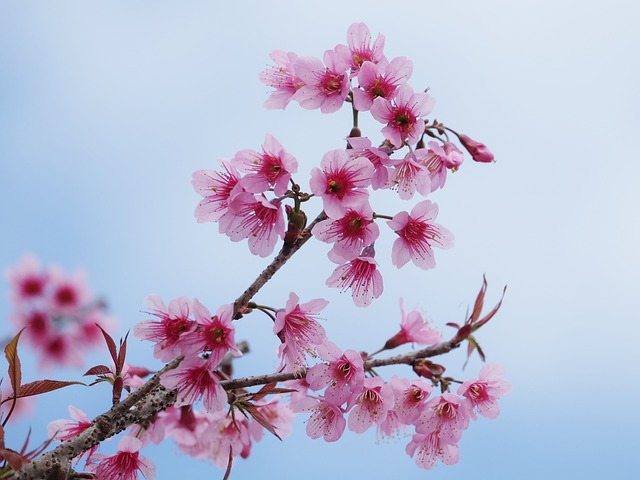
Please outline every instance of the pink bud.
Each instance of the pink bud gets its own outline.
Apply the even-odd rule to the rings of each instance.
[[[494,156],[488,148],[483,144],[474,140],[463,134],[457,136],[462,144],[472,156],[473,160],[479,162],[488,163],[494,161]]]

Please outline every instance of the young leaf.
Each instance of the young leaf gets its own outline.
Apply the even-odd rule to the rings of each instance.
[[[53,391],[72,385],[79,385],[88,386],[82,382],[74,381],[63,381],[46,379],[44,380],[39,380],[28,383],[21,386],[18,392],[17,398],[32,396]]]
[[[104,337],[108,347],[111,356],[115,366],[119,365],[118,364],[118,358],[116,346],[114,341],[112,337],[101,327],[96,322],[96,325],[101,331]]]
[[[111,369],[108,367],[104,365],[98,365],[89,369],[83,376],[98,375],[103,375],[112,373]]]
[[[251,415],[251,417],[255,420],[267,430],[275,436],[280,440],[283,439],[278,435],[276,431],[276,427],[270,423],[264,415],[259,411],[259,407],[252,405],[248,405],[243,409]]]
[[[9,366],[8,373],[13,391],[16,392],[19,388],[21,384],[21,365],[17,350],[17,346],[20,336],[26,327],[19,331],[17,335],[8,343],[4,350]]]

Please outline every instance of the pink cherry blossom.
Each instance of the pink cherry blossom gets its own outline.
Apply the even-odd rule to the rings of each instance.
[[[249,456],[251,449],[251,438],[247,419],[240,415],[232,417],[225,410],[206,416],[208,425],[202,435],[198,438],[199,442],[192,446],[181,446],[182,450],[188,454],[197,458],[210,458],[219,468],[226,468],[231,454],[234,458],[238,456],[245,458]]]
[[[235,242],[248,239],[248,245],[252,254],[266,257],[272,253],[278,240],[284,238],[285,229],[284,216],[280,201],[276,199],[270,201],[262,194],[256,195],[246,192],[242,192],[234,197],[229,206],[229,212],[233,216],[224,232]]]
[[[254,405],[261,415],[269,424],[273,426],[276,432],[281,438],[290,435],[292,431],[292,423],[295,417],[295,413],[289,408],[287,404],[276,399],[268,400],[262,400],[256,401]],[[249,422],[249,431],[252,437],[256,442],[261,440],[265,430],[263,426],[256,421]]]
[[[83,306],[87,304],[92,296],[92,294],[87,284],[85,272],[79,270],[70,276],[66,274],[58,267],[53,267],[49,269],[48,277],[50,293],[48,296],[48,309],[58,315],[73,315]]]
[[[232,160],[232,164],[241,171],[249,173],[241,179],[240,183],[245,190],[252,193],[262,193],[272,188],[275,196],[281,196],[286,192],[292,173],[296,173],[298,164],[294,156],[288,153],[272,135],[266,134],[261,153],[253,150],[243,150],[237,153]]]
[[[418,419],[415,424],[417,433],[426,434],[438,431],[438,435],[443,442],[448,443],[454,443],[459,441],[464,430],[468,427],[470,419],[470,411],[462,397],[451,393],[443,393],[443,394],[430,400],[427,404],[425,409]]]
[[[399,87],[407,82],[411,75],[413,70],[413,63],[405,57],[394,58],[387,66],[377,65],[368,61],[363,63],[358,74],[358,80],[360,88],[353,90],[353,103],[355,108],[360,111],[367,111],[372,107],[374,99],[379,97],[393,100]]]
[[[243,191],[242,187],[238,185],[241,177],[235,167],[225,160],[218,161],[224,170],[221,172],[207,169],[194,172],[192,176],[192,185],[195,191],[204,198],[197,206],[194,213],[198,223],[209,222],[220,222],[219,229],[221,233],[225,233],[227,221],[229,202],[236,194]]]
[[[379,237],[379,229],[373,219],[373,211],[367,203],[353,209],[348,209],[345,215],[338,219],[328,219],[316,224],[312,230],[312,234],[321,241],[328,243],[334,243],[333,247],[329,253],[329,258],[336,263],[341,263],[352,260],[358,257],[363,248],[373,243]]]
[[[191,405],[202,399],[205,411],[212,412],[223,410],[227,403],[227,395],[219,380],[218,376],[214,373],[212,364],[204,359],[197,357],[186,357],[177,368],[169,371],[162,376],[160,381],[164,387],[170,390],[176,389],[178,391],[175,406]]]
[[[412,88],[408,85],[403,85],[398,88],[396,97],[393,101],[380,97],[376,97],[370,110],[373,117],[380,122],[388,124],[382,130],[383,135],[397,148],[401,148],[406,141],[409,145],[414,144],[420,139],[424,132],[425,123],[423,117],[431,112],[435,104],[435,100],[426,93],[414,93]]]
[[[350,158],[344,150],[337,149],[329,152],[324,155],[319,168],[314,168],[311,173],[310,187],[313,193],[323,198],[323,208],[329,217],[335,219],[342,217],[349,208],[355,208],[367,202],[369,194],[366,188],[370,184],[374,169],[373,165],[365,158]]]
[[[352,148],[347,150],[347,154],[352,158],[363,157],[367,158],[372,164],[374,168],[374,172],[371,181],[371,185],[374,190],[380,189],[388,186],[389,172],[388,167],[393,164],[389,157],[390,153],[392,153],[392,149],[382,147],[378,148],[372,147],[371,141],[365,137],[350,137],[346,139]]]
[[[447,443],[439,436],[439,432],[435,431],[427,434],[422,434],[418,433],[413,435],[411,442],[407,445],[406,450],[407,454],[412,457],[416,455],[416,464],[420,467],[426,469],[430,469],[434,467],[439,459],[446,465],[453,465],[457,463],[459,458],[459,448],[457,443]]]
[[[217,310],[216,315],[212,316],[207,308],[194,298],[193,307],[194,313],[197,324],[197,328],[185,335],[181,341],[182,351],[187,355],[195,355],[205,353],[211,367],[216,368],[228,352],[237,357],[242,355],[235,342],[235,329],[232,324],[233,310],[233,305],[229,304],[223,305]]]
[[[393,391],[390,385],[385,383],[380,377],[374,377],[370,378],[365,378],[362,392],[350,402],[348,408],[353,407],[350,412],[348,423],[348,428],[356,433],[363,433],[373,425],[378,425],[384,421],[388,412],[394,405],[394,396]]]
[[[173,299],[166,308],[160,296],[152,295],[145,298],[145,305],[152,309],[150,313],[160,319],[160,321],[148,320],[137,323],[134,327],[134,336],[142,340],[148,340],[154,342],[154,357],[164,362],[168,362],[183,353],[180,342],[186,334],[196,328],[196,322],[189,318],[192,308],[191,301],[184,297]]]
[[[29,301],[43,297],[48,281],[48,273],[44,271],[36,257],[32,253],[22,257],[14,268],[5,270],[5,275],[10,285],[11,293],[11,300],[16,303],[20,303],[25,301]]]
[[[416,343],[420,345],[433,345],[441,341],[442,337],[440,333],[432,327],[430,323],[426,321],[417,309],[405,314],[404,303],[402,299],[400,300],[401,316],[401,327],[400,331],[388,340],[385,344],[385,349],[392,349],[407,343]]]
[[[285,309],[277,312],[273,330],[283,341],[278,350],[278,355],[281,360],[281,366],[285,371],[292,372],[304,367],[307,353],[314,354],[317,346],[322,344],[327,338],[324,329],[315,318],[319,312],[327,306],[329,302],[323,299],[316,299],[304,304],[299,304],[299,297],[291,291]]]
[[[356,76],[362,64],[367,61],[375,64],[386,61],[383,52],[385,37],[380,34],[371,46],[371,41],[372,37],[369,28],[363,23],[354,23],[348,28],[347,35],[347,40],[348,46],[339,45],[335,48],[339,55],[347,61],[351,71],[351,78]]]
[[[431,181],[428,169],[420,163],[418,156],[421,149],[408,152],[403,159],[393,164],[393,168],[389,175],[388,183],[392,189],[397,189],[400,199],[407,200],[412,198],[417,190],[424,197],[431,192]]]
[[[394,265],[400,268],[410,260],[420,268],[426,269],[435,268],[435,261],[432,248],[436,247],[444,249],[450,248],[453,244],[453,234],[440,225],[434,222],[438,213],[438,205],[426,199],[414,206],[410,215],[406,212],[400,212],[386,223],[395,231],[399,238],[395,240],[392,250],[392,260]]]
[[[340,109],[346,98],[350,88],[348,70],[349,66],[348,61],[338,55],[332,49],[324,52],[324,64],[318,59],[314,57],[300,57],[295,64],[295,69],[298,76],[304,83],[294,94],[293,99],[299,102],[304,109],[315,109],[320,108],[321,113],[332,113]]]
[[[90,426],[91,422],[86,413],[75,406],[69,405],[69,414],[72,420],[64,419],[54,420],[48,424],[47,430],[49,438],[59,441],[65,441],[76,436],[85,430]],[[95,446],[79,455],[78,459],[86,456],[88,462],[99,447],[96,444]]]
[[[137,480],[139,471],[146,480],[153,480],[155,476],[155,466],[153,462],[146,457],[138,454],[143,445],[139,439],[129,436],[125,436],[118,443],[118,452],[113,455],[94,454],[91,461],[87,464],[86,469],[95,475],[95,480]]]
[[[427,400],[434,387],[422,379],[416,379],[412,381],[404,378],[400,378],[394,375],[390,380],[390,384],[393,390],[395,399],[394,410],[400,422],[408,425],[414,423],[425,409]]]
[[[474,408],[481,415],[487,418],[496,419],[500,412],[497,400],[501,397],[509,393],[511,389],[511,385],[502,378],[504,374],[504,368],[497,364],[486,364],[480,371],[478,380],[471,379],[464,382],[457,390],[458,395],[464,396],[468,404],[472,416],[475,420]]]
[[[330,277],[326,281],[327,286],[340,288],[344,291],[350,288],[352,291],[352,297],[355,305],[359,307],[365,307],[369,305],[374,298],[380,297],[383,291],[383,281],[382,276],[377,269],[378,264],[373,257],[374,253],[372,245],[364,249],[360,256],[336,268]]]
[[[346,350],[343,354],[338,347],[327,341],[319,351],[321,358],[330,362],[327,364],[323,363],[316,365],[309,369],[306,378],[311,390],[318,391],[325,387],[324,397],[327,402],[335,406],[339,406],[350,401],[360,394],[363,388],[364,376],[363,360],[359,353],[352,350]]]
[[[448,168],[455,172],[463,162],[463,157],[462,153],[455,145],[450,142],[446,142],[442,147],[436,142],[428,142],[428,149],[417,149],[415,153],[421,165],[425,166],[428,170],[431,181],[431,191],[444,187]]]
[[[261,82],[268,86],[275,88],[264,104],[265,108],[270,109],[284,109],[297,91],[304,83],[295,73],[295,64],[299,57],[293,52],[286,53],[278,50],[273,50],[269,55],[275,65],[260,73],[259,77]]]
[[[322,436],[326,442],[334,442],[340,439],[346,427],[346,422],[343,409],[339,406],[334,405],[324,400],[319,399],[315,407],[311,410],[313,413],[307,422],[306,431],[307,435],[312,439],[316,439]]]

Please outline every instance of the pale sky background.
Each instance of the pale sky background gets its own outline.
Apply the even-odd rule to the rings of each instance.
[[[387,230],[376,248],[385,281],[385,294],[368,309],[355,309],[349,296],[323,286],[334,267],[324,256],[329,247],[318,242],[303,250],[257,298],[262,302],[282,306],[293,289],[305,300],[322,297],[332,302],[323,313],[328,334],[342,347],[373,351],[397,329],[401,295],[409,308],[420,306],[442,329],[447,321],[462,321],[486,273],[489,282],[488,305],[492,306],[508,283],[503,309],[478,336],[490,360],[504,364],[514,391],[501,402],[502,414],[496,421],[481,419],[462,435],[459,464],[424,472],[403,452],[408,438],[377,444],[373,431],[359,437],[349,432],[335,445],[307,438],[301,418],[282,444],[271,437],[255,445],[250,459],[237,461],[232,478],[422,478],[565,479],[636,478],[640,440],[637,303],[640,283],[640,164],[638,157],[640,10],[633,1],[419,1],[399,3],[331,0],[320,4],[301,2],[37,2],[0,2],[0,267],[12,266],[25,251],[70,270],[83,266],[94,290],[104,296],[120,323],[119,336],[143,318],[143,297],[156,292],[167,301],[181,294],[198,298],[212,310],[235,299],[269,261],[249,255],[246,243],[233,244],[211,224],[197,225],[192,212],[200,197],[191,189],[191,173],[245,148],[257,149],[270,132],[299,160],[303,173],[318,164],[325,151],[341,147],[349,130],[350,110],[327,116],[292,104],[285,112],[262,109],[269,89],[257,81],[273,48],[316,56],[346,40],[347,26],[361,20],[386,37],[386,56],[406,56],[415,62],[411,85],[417,90],[427,87],[438,102],[432,116],[490,146],[498,161],[491,166],[467,161],[432,198],[440,205],[440,222],[456,234],[455,248],[436,252],[437,269],[425,272],[410,264],[398,271],[390,262],[391,235]],[[34,439],[43,439],[48,421],[66,416],[70,401],[94,416],[109,407],[109,392],[98,387],[90,391],[70,390],[38,399],[37,414],[8,433],[17,445],[32,423]],[[237,338],[249,340],[253,353],[238,361],[238,374],[256,374],[275,365],[275,342],[267,318],[255,315],[237,323]],[[223,477],[213,464],[188,458],[168,443],[145,453],[158,464],[158,479]],[[155,367],[150,346],[133,339],[131,362]],[[481,366],[477,358],[461,373],[462,353],[445,359],[452,374],[473,377]],[[8,286],[0,283],[1,337],[8,335]],[[378,141],[380,124],[364,121],[363,132]],[[52,378],[78,379],[79,371],[51,371]],[[377,205],[404,210],[409,204],[388,202],[388,195]],[[105,361],[106,353],[87,362]]]

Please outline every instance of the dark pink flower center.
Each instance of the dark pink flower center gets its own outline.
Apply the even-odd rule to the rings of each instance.
[[[23,295],[28,297],[31,296],[37,296],[41,294],[43,290],[44,285],[41,279],[37,277],[29,277],[23,281],[21,287]]]
[[[69,286],[63,286],[58,289],[55,294],[55,298],[58,303],[63,306],[74,305],[77,300],[77,296],[75,290]]]
[[[327,70],[321,79],[317,87],[322,90],[325,94],[329,95],[338,93],[342,90],[343,77],[342,75],[333,73]]]

